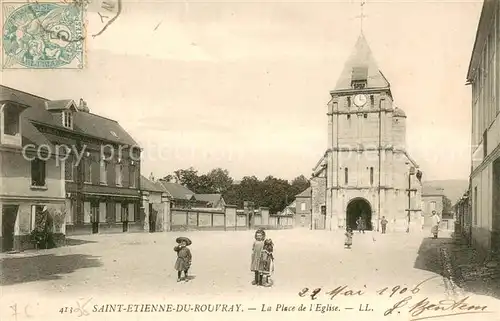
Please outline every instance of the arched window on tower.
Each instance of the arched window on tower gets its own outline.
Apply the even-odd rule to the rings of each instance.
[[[373,185],[374,181],[374,168],[372,167],[370,167],[370,185]]]
[[[345,179],[345,185],[349,184],[348,183],[348,168],[346,168],[344,169]]]

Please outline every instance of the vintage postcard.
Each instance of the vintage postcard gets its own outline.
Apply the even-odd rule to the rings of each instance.
[[[0,171],[0,319],[5,321],[40,320],[405,320],[500,320],[500,0],[451,1],[357,0],[296,1],[251,0],[203,1],[191,0],[1,0]]]

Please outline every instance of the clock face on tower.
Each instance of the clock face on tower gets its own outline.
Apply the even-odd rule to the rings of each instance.
[[[355,96],[353,101],[354,103],[357,107],[361,107],[365,105],[367,101],[367,100],[366,96],[362,94],[359,94]]]

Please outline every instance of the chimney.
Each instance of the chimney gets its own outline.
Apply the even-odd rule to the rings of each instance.
[[[149,178],[149,180],[153,181],[154,183],[155,179],[153,174],[151,171]]]
[[[81,98],[80,99],[78,109],[81,111],[89,113],[90,111],[87,105],[87,102]]]

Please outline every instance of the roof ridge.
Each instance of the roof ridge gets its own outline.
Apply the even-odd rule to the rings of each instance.
[[[36,98],[42,99],[47,101],[51,101],[50,99],[36,95],[35,95],[31,93],[27,92],[11,87],[4,85],[0,85],[0,87],[2,87],[16,91],[23,93]],[[61,99],[59,100],[63,100],[65,99]]]
[[[51,99],[44,97],[40,96],[27,92],[11,87],[3,85],[0,85],[0,87],[2,87],[16,91],[33,97],[36,98],[42,99],[49,102],[64,101],[72,101],[77,102],[73,99],[69,98],[61,99]],[[113,119],[96,114],[91,112],[87,112],[87,114],[88,114],[112,121],[119,124],[119,122]]]

